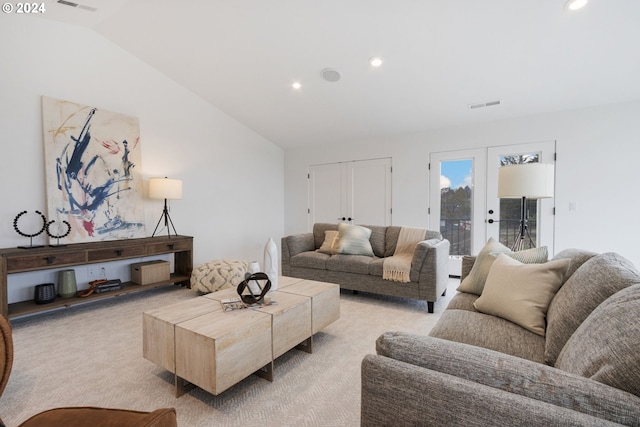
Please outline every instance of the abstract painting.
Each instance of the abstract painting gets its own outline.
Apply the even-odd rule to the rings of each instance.
[[[67,221],[71,227],[70,233],[59,243],[72,243],[145,237],[141,169],[141,153],[138,118],[71,102],[42,96],[42,100],[46,187],[48,216],[48,221],[56,221],[50,225],[51,234],[56,235],[59,228],[64,233],[67,228],[63,221]]]

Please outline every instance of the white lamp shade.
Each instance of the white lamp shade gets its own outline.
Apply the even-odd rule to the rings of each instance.
[[[522,164],[502,166],[498,170],[498,198],[520,198],[525,197],[533,199],[548,198],[552,198],[554,194],[554,165],[550,164],[536,163],[530,163],[526,164]]]
[[[163,178],[151,178],[149,181],[149,198],[154,199],[182,199],[182,180]]]

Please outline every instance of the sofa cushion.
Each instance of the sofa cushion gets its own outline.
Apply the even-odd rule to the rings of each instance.
[[[564,259],[549,262],[542,264],[525,264],[504,254],[500,254],[493,264],[488,275],[482,294],[473,305],[478,311],[507,319],[541,336],[545,336],[545,317],[550,302],[562,284],[570,260]]]
[[[573,274],[582,264],[598,254],[594,252],[581,249],[570,248],[561,251],[554,256],[552,260],[569,258],[568,259],[572,260],[566,273],[566,277],[567,279],[573,275]]]
[[[547,316],[545,363],[555,365],[556,360],[562,349],[569,339],[579,326],[595,308],[610,296],[622,289],[640,283],[640,274],[629,260],[615,253],[603,253],[589,259],[572,274],[558,292],[550,304]]]
[[[336,247],[338,232],[337,230],[325,230],[325,238],[320,248],[315,251],[326,254],[331,255],[336,253]]]
[[[474,306],[474,302],[478,299],[477,295],[464,292],[459,292],[452,298],[447,307],[447,310],[464,310],[476,312],[477,311]]]
[[[389,257],[394,255],[398,240],[401,227],[399,226],[388,226],[386,232],[386,245],[384,253],[384,257]]]
[[[335,271],[367,275],[369,274],[369,264],[377,258],[367,256],[357,255],[344,255],[338,254],[330,257],[326,262],[326,269],[330,271]]]
[[[382,257],[385,256],[386,235],[388,227],[384,226],[376,226],[364,225],[364,227],[371,229],[371,235],[369,239],[374,255],[378,257]]]
[[[296,267],[318,269],[325,270],[327,261],[330,257],[329,255],[318,252],[312,251],[301,253],[290,258],[290,267]]]
[[[430,336],[468,344],[493,350],[541,363],[544,358],[544,338],[517,325],[501,318],[481,313],[464,310],[445,310],[436,324],[429,333]]]
[[[369,263],[369,275],[380,277],[382,277],[383,273],[384,258],[376,258]]]
[[[640,321],[640,285],[635,285],[615,293],[596,308],[577,329],[564,347],[557,359],[556,367],[565,371],[590,378],[616,388],[621,389],[640,396]]]

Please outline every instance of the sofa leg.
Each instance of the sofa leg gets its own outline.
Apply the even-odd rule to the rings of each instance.
[[[434,313],[434,302],[430,301],[427,301],[428,309],[428,313]]]

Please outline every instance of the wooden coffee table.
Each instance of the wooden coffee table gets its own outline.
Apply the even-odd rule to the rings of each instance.
[[[196,385],[216,396],[253,373],[273,382],[273,361],[294,347],[309,352],[313,350],[313,335],[340,317],[339,286],[334,284],[286,277],[279,277],[279,290],[269,292],[267,297],[277,301],[277,305],[224,312],[219,300],[237,296],[235,288],[227,289],[143,313],[143,356],[175,375],[176,397]]]

